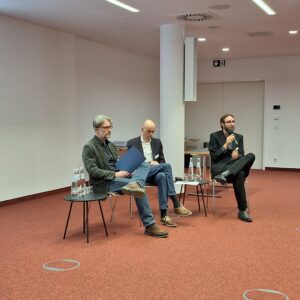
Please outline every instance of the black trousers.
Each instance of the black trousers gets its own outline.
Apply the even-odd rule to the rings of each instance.
[[[246,178],[249,174],[250,169],[253,164],[255,160],[255,156],[253,153],[249,153],[244,156],[236,160],[231,161],[225,164],[223,168],[222,167],[222,172],[229,171],[229,174],[227,178],[227,182],[232,183],[233,185],[235,196],[239,210],[246,210],[247,206],[246,195],[244,183]]]

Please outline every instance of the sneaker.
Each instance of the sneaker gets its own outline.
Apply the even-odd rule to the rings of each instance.
[[[246,211],[239,211],[238,216],[239,219],[245,222],[252,222],[252,218],[250,217]]]
[[[174,208],[175,213],[179,216],[184,217],[192,215],[192,212],[186,208],[182,205],[181,204],[178,208]]]
[[[137,182],[132,182],[126,185],[122,188],[122,192],[123,194],[127,194],[132,195],[137,198],[142,198],[145,194],[145,189],[140,187]]]
[[[160,227],[156,224],[155,223],[151,225],[147,227],[146,226],[144,233],[151,236],[155,237],[164,238],[168,237],[168,232],[164,230],[160,229]]]
[[[165,216],[164,218],[160,218],[160,224],[170,227],[176,227],[177,225],[177,224],[173,222],[169,216]]]

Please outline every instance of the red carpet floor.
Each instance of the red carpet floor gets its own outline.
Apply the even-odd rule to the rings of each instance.
[[[66,240],[62,239],[69,206],[69,203],[63,200],[64,192],[49,196],[0,207],[1,244],[0,249],[1,260],[0,265],[0,299],[193,299],[214,300],[221,299],[236,300],[243,299],[243,292],[252,289],[262,289],[275,290],[285,294],[291,299],[300,299],[300,172],[292,171],[254,171],[249,175],[249,188],[253,223],[243,223],[237,219],[237,211],[232,188],[218,188],[222,197],[215,200],[209,199],[208,218],[204,216],[203,208],[199,215],[196,196],[187,196],[185,205],[194,212],[191,217],[176,219],[178,228],[168,228],[169,236],[166,240],[145,236],[136,214],[132,220],[129,217],[129,196],[120,196],[116,209],[116,234],[113,233],[113,225],[109,222],[110,212],[109,201],[104,201],[103,206],[108,226],[109,236],[105,236],[97,202],[92,203],[90,214],[90,244],[86,243],[85,237],[82,233],[82,204],[74,204]],[[65,272],[43,270],[43,263],[62,259],[72,259],[80,262],[80,267]],[[248,293],[248,299],[287,299],[280,295],[253,291]],[[158,221],[158,213],[156,189],[151,189],[149,193],[153,210]],[[52,266],[67,267],[67,263],[63,262]]]

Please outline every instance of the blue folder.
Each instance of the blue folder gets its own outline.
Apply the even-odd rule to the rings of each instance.
[[[125,171],[132,173],[144,162],[146,158],[144,156],[137,148],[133,146],[117,161],[116,166],[118,170]]]

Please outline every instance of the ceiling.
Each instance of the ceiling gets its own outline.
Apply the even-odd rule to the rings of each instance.
[[[159,38],[160,24],[184,24],[185,36],[206,37],[206,42],[198,44],[198,59],[259,57],[285,55],[296,55],[300,54],[300,0],[264,0],[278,14],[270,16],[261,11],[251,0],[122,0],[127,4],[139,9],[140,13],[132,13],[101,0],[0,0],[0,14],[9,16],[72,33],[82,37],[102,43],[119,47],[158,57],[159,53]],[[193,13],[210,14],[214,17],[206,21],[192,22],[178,20],[176,16]],[[267,32],[272,35],[250,37],[247,33],[260,33]],[[292,29],[299,30],[298,35],[291,36],[287,33]],[[222,47],[229,47],[230,51],[226,53],[221,51]]]

